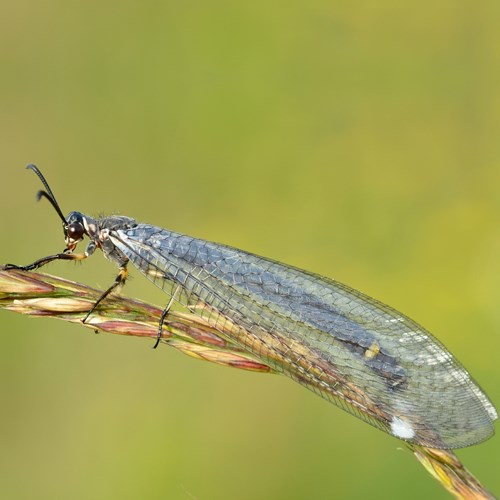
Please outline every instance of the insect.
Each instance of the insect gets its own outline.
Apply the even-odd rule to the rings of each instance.
[[[221,244],[198,239],[155,226],[137,223],[134,219],[123,216],[112,216],[96,219],[75,211],[64,216],[46,180],[36,166],[28,165],[38,176],[45,188],[37,193],[38,201],[43,197],[50,202],[62,220],[66,246],[64,252],[42,258],[27,266],[8,265],[7,268],[33,270],[55,260],[83,260],[100,248],[104,256],[118,265],[119,272],[114,282],[101,296],[86,315],[85,321],[106,297],[125,281],[129,262],[170,297],[161,317],[155,348],[161,340],[163,324],[173,303],[181,303],[206,320],[211,326],[280,373],[284,374],[355,416],[398,438],[424,446],[443,449],[464,447],[488,439],[494,432],[493,422],[498,417],[494,406],[465,369],[437,339],[410,318],[354,289],[331,279]],[[76,246],[86,236],[89,242],[84,253],[74,253]]]

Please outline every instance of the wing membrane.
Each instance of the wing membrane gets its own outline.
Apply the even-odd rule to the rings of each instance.
[[[456,448],[470,445],[491,437],[496,413],[491,403],[460,363],[427,331],[411,319],[378,301],[336,281],[230,247],[194,238],[152,226],[139,224],[132,229],[112,231],[109,236],[114,244],[142,273],[171,296],[173,283],[182,285],[183,301],[213,326],[268,363],[277,371],[285,374],[349,412],[385,431],[418,444],[438,448]]]

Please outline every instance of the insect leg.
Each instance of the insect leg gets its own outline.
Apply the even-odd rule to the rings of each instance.
[[[181,285],[177,285],[167,305],[163,311],[159,322],[159,326],[157,335],[157,339],[155,344],[152,348],[156,349],[161,339],[163,326],[165,319],[173,303],[176,298],[178,292],[181,287]]]
[[[6,264],[4,268],[7,270],[11,269],[15,269],[27,271],[31,271],[41,267],[53,261],[58,260],[76,260],[74,261],[82,260],[92,255],[96,248],[96,245],[92,240],[87,247],[84,253],[70,253],[70,249],[66,249],[61,253],[52,255],[41,258],[29,265],[25,266],[20,266],[12,264]]]
[[[114,282],[99,298],[94,304],[93,306],[82,321],[84,324],[89,317],[95,310],[100,303],[115,289],[120,285],[124,284],[128,276],[128,271],[126,267],[129,261],[125,261],[120,267],[120,271],[116,277]]]
[[[41,258],[29,265],[25,266],[20,266],[12,264],[6,264],[5,269],[7,270],[11,269],[15,269],[27,271],[31,271],[43,266],[53,261],[58,260],[82,260],[88,257],[87,252],[78,254],[62,252],[62,253],[57,254]]]

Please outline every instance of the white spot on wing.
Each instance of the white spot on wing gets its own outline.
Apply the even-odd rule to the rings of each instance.
[[[391,424],[391,433],[396,437],[403,439],[411,439],[415,436],[415,432],[409,423],[397,417],[393,417]]]

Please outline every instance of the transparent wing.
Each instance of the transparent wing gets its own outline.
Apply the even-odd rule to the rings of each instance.
[[[320,276],[230,247],[190,237],[141,223],[133,229],[110,231],[111,241],[137,268],[159,287],[172,295],[172,282],[182,287],[183,302],[218,330],[273,367],[354,415],[395,436],[421,445],[437,448],[458,448],[485,440],[494,433],[493,422],[497,417],[494,407],[468,373],[446,348],[428,332],[409,318],[389,307],[347,286]]]

